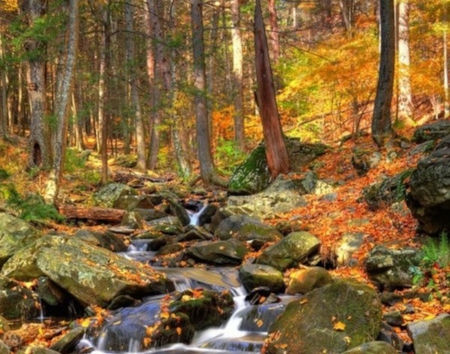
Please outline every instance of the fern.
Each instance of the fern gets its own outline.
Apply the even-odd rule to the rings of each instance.
[[[425,245],[423,246],[423,250],[424,254],[423,261],[425,265],[432,266],[433,264],[437,264],[441,267],[447,267],[450,263],[450,247],[447,232],[443,231],[441,235],[439,242],[434,241],[436,240],[429,239]]]

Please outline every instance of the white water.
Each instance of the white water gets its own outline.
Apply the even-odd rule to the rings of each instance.
[[[199,211],[195,212],[188,212],[190,217],[190,225],[197,226],[198,226],[199,220],[199,218],[202,213],[206,208],[208,204],[206,202]]]

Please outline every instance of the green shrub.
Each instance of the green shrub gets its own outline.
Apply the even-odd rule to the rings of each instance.
[[[75,150],[73,149],[68,149],[66,150],[64,167],[65,172],[70,173],[74,173],[76,170],[81,169],[85,167],[86,158],[84,157]]]
[[[219,167],[223,173],[231,174],[236,166],[244,160],[246,156],[245,152],[240,150],[235,142],[230,140],[226,140],[221,138],[218,142],[216,149],[215,156],[219,163]]]
[[[426,243],[423,246],[423,250],[424,254],[423,261],[425,267],[431,267],[436,264],[442,268],[447,267],[450,263],[450,247],[447,232],[441,232],[440,240],[428,239]]]
[[[0,181],[2,181],[7,179],[10,177],[10,173],[9,175],[8,171],[4,170],[5,169],[0,168]]]

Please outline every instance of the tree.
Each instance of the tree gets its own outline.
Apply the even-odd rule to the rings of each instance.
[[[20,6],[26,20],[26,24],[29,29],[29,33],[24,45],[27,56],[27,84],[31,115],[30,120],[29,156],[28,167],[49,168],[51,164],[51,152],[49,128],[45,121],[47,112],[46,93],[46,82],[45,78],[46,66],[45,51],[46,47],[45,42],[37,37],[37,33],[33,33],[33,30],[39,31],[36,25],[42,18],[46,12],[46,1],[40,0],[22,0]]]
[[[210,134],[207,107],[206,86],[206,78],[204,48],[203,7],[203,0],[191,0],[191,19],[192,41],[194,76],[194,101],[196,121],[196,130],[198,158],[200,163],[200,171],[202,180],[206,184],[216,183],[217,184],[224,184],[216,174],[213,160],[211,152],[210,139]]]
[[[53,166],[48,179],[44,197],[47,202],[54,203],[58,195],[64,164],[67,140],[68,112],[72,92],[74,71],[76,60],[78,46],[79,30],[79,0],[70,0],[68,12],[69,18],[67,33],[67,44],[65,52],[65,57],[61,57],[61,62],[64,63],[58,77],[56,97],[55,114],[57,125],[56,129],[53,150]]]
[[[372,119],[372,137],[377,146],[381,148],[392,138],[393,132],[391,122],[391,105],[393,93],[394,76],[395,68],[395,51],[394,0],[380,0],[381,42],[381,48],[379,66],[379,72],[374,111]]]
[[[409,126],[413,125],[413,107],[410,74],[410,62],[409,17],[410,7],[409,0],[403,0],[398,3],[398,63],[399,61],[398,84],[399,93],[398,102],[398,119],[405,122]]]
[[[288,173],[290,168],[288,153],[285,144],[277,107],[272,73],[264,24],[261,9],[260,0],[257,0],[255,10],[254,34],[255,38],[255,61],[257,81],[258,86],[257,91],[258,101],[260,105],[260,112],[263,128],[264,139],[266,147],[266,155],[270,172],[273,179],[283,173]]]
[[[242,40],[240,26],[241,17],[239,0],[231,0],[231,14],[233,24],[231,32],[232,33],[233,55],[233,69],[234,103],[234,116],[235,138],[238,147],[242,150],[244,149],[245,141],[244,121],[243,104],[243,63]]]

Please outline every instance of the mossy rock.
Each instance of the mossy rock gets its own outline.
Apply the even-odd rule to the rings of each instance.
[[[432,354],[436,353],[443,354],[450,354],[450,337],[448,334],[450,331],[450,315],[446,314],[443,314],[431,320],[420,321],[408,324],[407,328],[410,336],[413,340],[415,352],[419,354]]]
[[[349,280],[336,280],[335,282],[310,292],[300,299],[290,302],[285,310],[270,327],[264,350],[268,354],[288,353],[305,354],[319,353],[338,354],[362,344],[376,339],[380,330],[382,314],[381,303],[374,289],[364,284]]]

